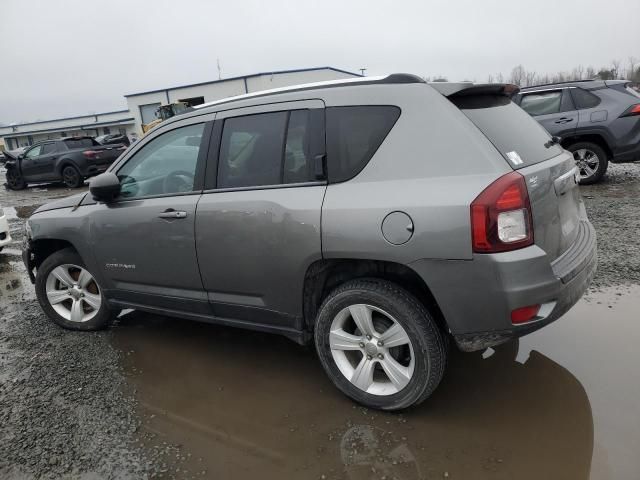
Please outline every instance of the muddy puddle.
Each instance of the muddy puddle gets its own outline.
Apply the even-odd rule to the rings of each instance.
[[[557,323],[518,341],[482,353],[464,354],[453,352],[445,379],[433,397],[417,408],[401,414],[387,414],[356,406],[329,383],[312,351],[275,336],[131,312],[122,316],[111,337],[124,355],[128,380],[135,389],[142,405],[143,430],[153,438],[146,447],[164,443],[180,445],[180,453],[170,464],[170,473],[177,478],[341,478],[348,479],[497,478],[539,478],[603,479],[636,478],[640,468],[640,385],[637,371],[638,359],[640,287],[619,287],[592,293]]]

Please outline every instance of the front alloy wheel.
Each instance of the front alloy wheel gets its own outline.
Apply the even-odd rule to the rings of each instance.
[[[23,178],[20,173],[12,169],[6,171],[7,186],[12,190],[18,190],[25,189],[26,185]]]
[[[76,330],[95,330],[106,327],[111,319],[111,313],[99,284],[78,253],[72,247],[55,252],[45,259],[37,269],[36,282],[36,294],[43,311],[56,323],[64,328]]]
[[[68,321],[80,323],[89,321],[96,316],[100,309],[102,301],[99,288],[92,275],[85,269],[77,265],[65,264],[55,268],[49,273],[46,283],[46,293],[50,306],[62,317]]]

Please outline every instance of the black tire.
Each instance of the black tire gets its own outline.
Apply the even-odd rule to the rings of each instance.
[[[62,179],[65,185],[70,188],[76,188],[80,187],[83,183],[83,178],[77,168],[70,165],[66,165],[62,170]]]
[[[46,280],[52,270],[61,265],[70,264],[79,266],[89,271],[78,253],[70,247],[56,252],[46,258],[37,270],[36,280],[35,285],[36,295],[41,306],[45,313],[57,324],[65,329],[86,331],[97,330],[104,328],[109,324],[113,313],[109,310],[106,299],[100,288],[101,305],[96,315],[89,320],[82,322],[74,322],[66,319],[56,312],[49,302],[46,291]]]
[[[578,182],[582,185],[587,185],[599,182],[605,174],[607,170],[609,161],[608,156],[604,149],[596,143],[588,142],[577,142],[567,147],[567,150],[573,154],[580,171],[581,180]],[[594,173],[584,178],[582,174],[589,173],[582,169],[579,162],[581,161],[578,157],[581,152],[589,152],[597,157],[597,166],[595,169]]]
[[[334,290],[325,298],[318,313],[314,336],[316,348],[322,365],[332,381],[342,392],[357,402],[368,407],[387,411],[403,409],[421,403],[431,395],[442,379],[446,363],[447,351],[443,335],[427,308],[408,292],[396,284],[381,279],[361,279],[347,282]],[[389,314],[404,328],[411,343],[415,360],[414,372],[406,386],[396,393],[385,395],[376,395],[368,393],[352,384],[339,369],[331,352],[329,336],[333,320],[344,308],[356,304],[364,304],[381,309]]]
[[[7,183],[8,188],[12,190],[20,190],[25,189],[27,185],[24,179],[20,173],[13,169],[9,169],[6,173],[6,177]]]

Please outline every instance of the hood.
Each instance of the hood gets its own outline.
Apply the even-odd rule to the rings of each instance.
[[[16,160],[19,155],[24,152],[24,148],[19,148],[9,151],[7,150],[3,152],[5,156],[7,159]]]
[[[59,209],[64,208],[70,208],[75,207],[81,203],[81,202],[87,194],[87,191],[82,193],[78,194],[67,197],[51,202],[45,204],[36,209],[34,213],[35,214],[51,210]]]

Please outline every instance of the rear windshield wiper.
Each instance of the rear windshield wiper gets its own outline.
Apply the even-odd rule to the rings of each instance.
[[[553,136],[550,140],[545,143],[544,146],[547,148],[549,148],[556,144],[560,144],[561,138],[557,136]]]

